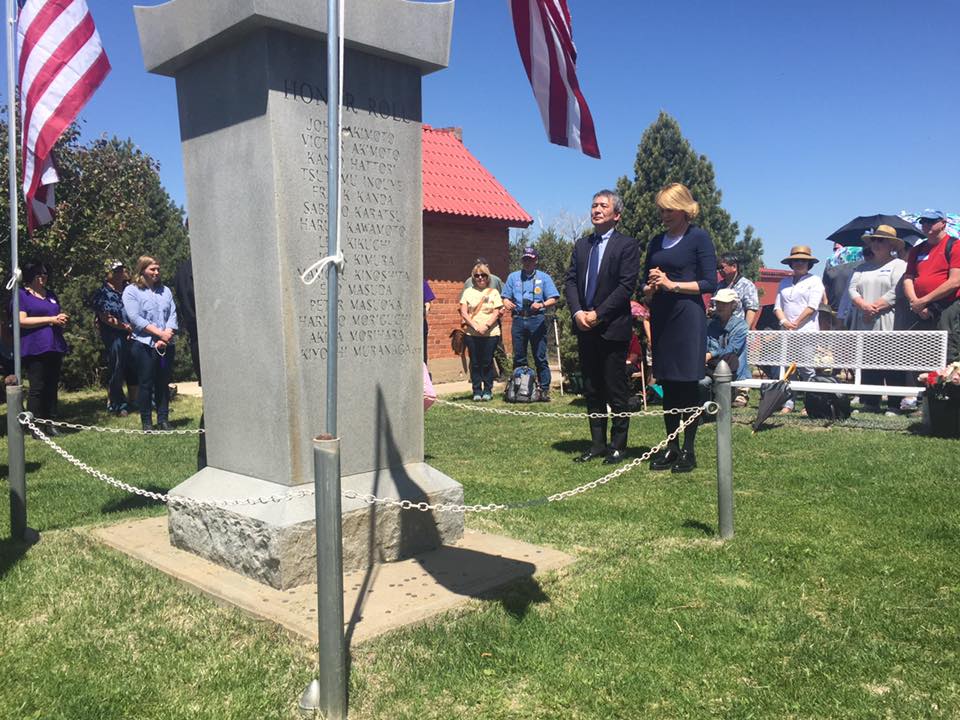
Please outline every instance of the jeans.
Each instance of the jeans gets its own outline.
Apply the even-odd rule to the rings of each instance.
[[[151,397],[156,407],[157,423],[167,422],[169,413],[169,382],[171,378],[175,356],[175,345],[168,345],[164,356],[160,356],[154,348],[133,340],[131,351],[131,357],[136,368],[139,383],[138,400],[142,425],[146,427],[151,425]]]
[[[470,376],[474,395],[486,393],[492,394],[493,382],[493,354],[499,340],[499,336],[488,336],[482,337],[467,335],[465,339],[470,355]]]
[[[547,325],[543,315],[524,317],[514,314],[512,328],[512,337],[514,361],[514,368],[528,365],[527,356],[527,347],[528,341],[532,347],[538,378],[538,383],[541,390],[549,390],[551,381],[551,374],[547,357]]]
[[[27,410],[39,419],[51,419],[55,416],[57,407],[59,378],[64,354],[52,351],[36,355],[24,356],[22,359],[24,371],[29,384],[27,400]]]
[[[106,352],[107,368],[109,373],[108,388],[108,409],[112,412],[119,412],[127,409],[128,404],[124,391],[124,384],[126,379],[127,367],[130,357],[130,341],[124,336],[118,334],[111,337],[103,337]]]

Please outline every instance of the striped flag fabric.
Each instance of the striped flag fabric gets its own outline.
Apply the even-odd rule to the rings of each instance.
[[[576,74],[576,49],[573,42],[571,20],[566,0],[510,0],[516,38],[521,57],[551,143],[577,149],[589,156],[599,158],[600,154],[591,113],[580,90]]]
[[[110,71],[110,65],[85,0],[17,0],[19,8],[17,23],[18,79],[21,119],[24,197],[28,212],[28,227],[32,233],[34,227],[53,221],[54,184],[59,180],[51,151],[65,129],[71,124]]]

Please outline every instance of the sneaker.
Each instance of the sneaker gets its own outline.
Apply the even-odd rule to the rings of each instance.
[[[492,399],[492,394],[488,392],[482,394],[481,399],[483,401],[491,401]]]
[[[551,401],[551,398],[548,390],[541,390],[540,394],[539,401],[547,403]]]
[[[893,410],[888,410],[883,414],[887,417],[898,417],[899,415],[900,414]]]
[[[737,408],[746,407],[748,404],[748,396],[739,395],[732,401],[732,406]]]
[[[482,400],[482,396],[479,394],[474,394],[472,398],[473,402],[479,402]]]
[[[913,397],[906,397],[901,400],[900,407],[901,411],[911,412],[917,409],[917,398]]]

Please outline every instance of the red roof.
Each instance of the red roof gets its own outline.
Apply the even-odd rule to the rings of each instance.
[[[497,180],[463,145],[460,131],[452,128],[435,129],[424,123],[423,128],[423,207],[424,211],[503,221],[518,227],[527,227],[534,221]]]

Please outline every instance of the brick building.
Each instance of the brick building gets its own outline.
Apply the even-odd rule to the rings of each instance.
[[[460,325],[458,302],[465,281],[478,255],[488,259],[493,273],[505,279],[509,271],[509,228],[514,227],[525,228],[532,224],[532,218],[464,146],[460,128],[437,129],[423,125],[423,275],[437,297],[429,313],[428,363],[435,380],[455,379],[460,369],[460,361],[450,348],[450,333]],[[509,317],[505,317],[503,332],[509,339]]]

